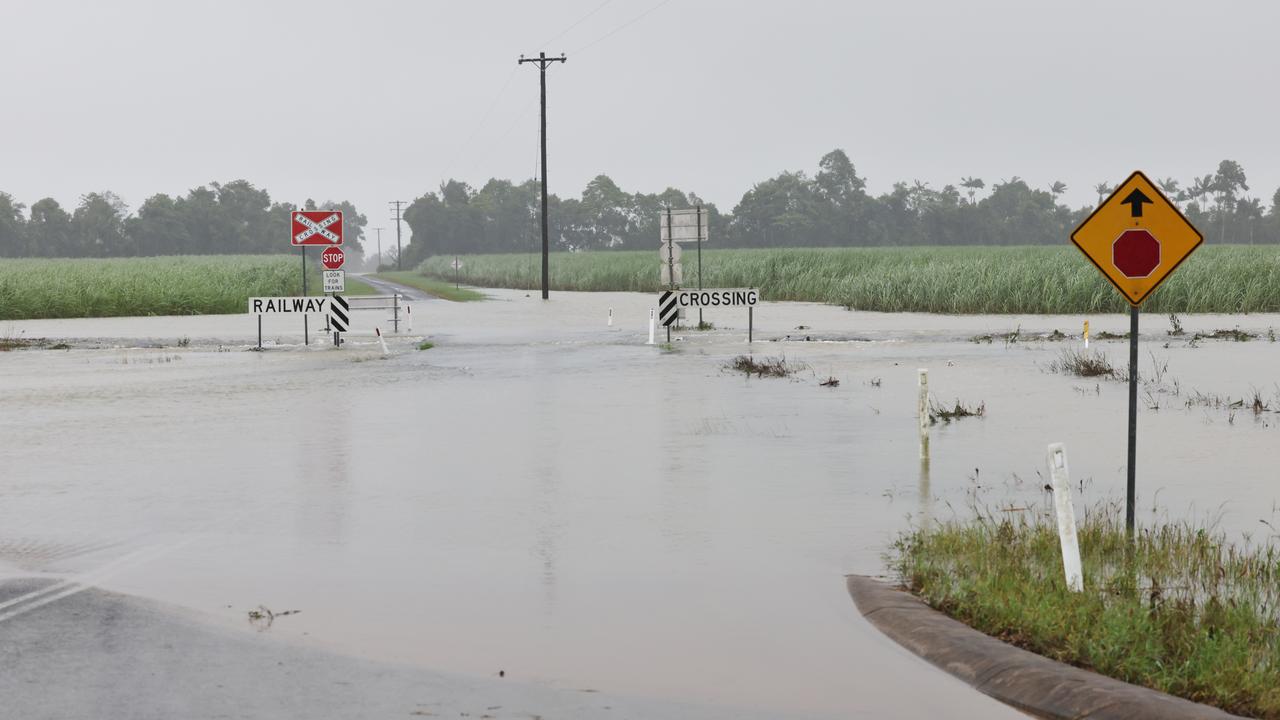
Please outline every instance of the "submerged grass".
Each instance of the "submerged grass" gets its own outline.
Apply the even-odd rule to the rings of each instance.
[[[1068,348],[1063,350],[1057,359],[1049,363],[1048,368],[1051,372],[1074,375],[1082,377],[1101,377],[1109,379],[1127,379],[1127,374],[1111,364],[1105,354],[1095,351],[1081,350]]]
[[[986,410],[984,401],[976,405],[967,405],[956,399],[953,406],[942,405],[931,399],[928,411],[929,424],[936,424],[940,421],[944,423],[950,423],[956,420],[969,417],[985,417]]]
[[[1184,524],[1162,524],[1140,529],[1132,545],[1127,541],[1121,513],[1113,507],[1087,512],[1077,530],[1084,569],[1084,592],[1074,593],[1065,588],[1057,530],[1049,513],[999,514],[980,513],[975,520],[950,522],[905,533],[897,539],[887,560],[904,585],[934,607],[979,630],[1048,657],[1234,712],[1273,720],[1280,716],[1280,554],[1273,545],[1234,544],[1218,533]]]
[[[758,377],[787,377],[804,368],[802,364],[787,361],[784,356],[774,358],[768,357],[757,360],[751,356],[739,355],[725,366],[729,369],[744,373],[749,376],[754,375]]]
[[[859,310],[955,313],[1090,313],[1127,311],[1128,305],[1075,248],[1065,245],[1060,247],[987,247],[725,249],[703,250],[703,285],[709,287],[759,287],[766,299],[826,302]],[[1232,313],[1280,311],[1280,247],[1218,245],[1200,248],[1144,304],[1144,312]],[[553,253],[551,260],[551,287],[558,290],[655,292],[658,288],[657,253],[645,250]],[[530,289],[540,286],[540,258],[533,254],[465,255],[466,279],[471,285]],[[452,281],[451,255],[430,258],[417,268],[422,275],[444,281]],[[695,267],[686,259],[686,271]]]

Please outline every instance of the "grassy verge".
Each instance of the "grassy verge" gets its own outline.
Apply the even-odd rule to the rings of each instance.
[[[1034,518],[981,516],[972,522],[952,522],[902,535],[895,543],[889,562],[904,584],[934,607],[982,631],[1051,658],[1237,713],[1264,718],[1280,718],[1280,555],[1272,545],[1232,544],[1219,534],[1177,523],[1141,529],[1130,554],[1119,512],[1097,511],[1087,513],[1078,530],[1085,575],[1085,592],[1074,594],[1065,588],[1057,530],[1046,514]]]
[[[466,288],[456,288],[451,280],[447,281],[432,279],[416,272],[408,271],[393,271],[375,274],[374,277],[418,289],[439,298],[454,301],[473,301],[486,299],[482,293]]]
[[[301,295],[301,276],[297,255],[268,255],[260,256],[197,256],[109,259],[6,259],[0,265],[0,320],[48,318],[244,313],[249,296]]]
[[[1085,313],[1126,311],[1128,305],[1087,260],[1064,240],[1063,247],[972,247],[769,249],[703,249],[703,285],[709,287],[760,287],[767,299],[826,302],[861,310],[960,313]],[[1197,251],[1144,305],[1144,312],[1280,312],[1280,246],[1207,246]],[[558,290],[655,292],[658,288],[656,241],[653,251],[554,253],[551,259],[551,287]],[[464,280],[474,286],[530,289],[540,286],[540,260],[534,254],[464,255]],[[453,279],[452,255],[429,258],[417,269],[423,276],[449,282]],[[696,277],[696,262],[690,253],[684,256],[685,279]]]

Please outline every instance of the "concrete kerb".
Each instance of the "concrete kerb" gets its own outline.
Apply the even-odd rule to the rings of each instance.
[[[959,678],[985,694],[1036,717],[1058,720],[1224,720],[1241,717],[1147,688],[1143,688],[1045,658],[997,640],[935,610],[916,597],[875,578],[853,575],[847,577],[847,588],[860,612],[881,632],[929,662]]]

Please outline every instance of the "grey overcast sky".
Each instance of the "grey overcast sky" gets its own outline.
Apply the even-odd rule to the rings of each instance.
[[[4,135],[0,187],[27,204],[47,195],[72,205],[83,192],[113,189],[133,208],[156,191],[177,194],[212,180],[249,179],[279,200],[350,199],[377,225],[390,226],[386,200],[413,200],[451,175],[478,186],[491,176],[525,178],[534,174],[537,148],[537,71],[515,63],[520,54],[568,52],[568,63],[550,70],[550,190],[563,196],[576,196],[591,177],[606,172],[627,191],[691,190],[729,210],[752,184],[784,170],[813,170],[822,153],[843,147],[877,194],[897,180],[920,179],[938,187],[972,174],[991,182],[1017,175],[1038,187],[1062,179],[1070,205],[1092,204],[1094,183],[1119,181],[1133,168],[1185,180],[1212,172],[1223,157],[1242,162],[1253,194],[1268,204],[1280,183],[1279,2],[981,0],[900,2],[733,2],[726,0],[564,0],[481,2],[274,0],[243,2],[3,0],[0,6],[0,126]]]

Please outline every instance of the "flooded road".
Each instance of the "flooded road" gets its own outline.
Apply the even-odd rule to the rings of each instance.
[[[1077,334],[1083,317],[956,317],[862,313],[808,303],[765,304],[757,310],[754,355],[781,356],[805,367],[789,379],[746,378],[723,367],[747,349],[745,312],[707,312],[717,330],[678,333],[670,348],[645,345],[651,295],[554,293],[549,303],[517,291],[490,291],[490,302],[415,305],[415,331],[391,338],[388,358],[370,336],[380,312],[358,313],[348,347],[300,346],[300,327],[271,321],[267,353],[245,352],[257,336],[250,316],[31,321],[0,324],[0,337],[71,338],[72,349],[0,352],[0,578],[89,578],[97,587],[182,608],[215,625],[347,657],[514,683],[532,688],[681,704],[670,716],[851,717],[1019,717],[896,646],[862,621],[845,592],[844,573],[880,574],[893,535],[921,517],[964,517],[973,501],[999,507],[1044,504],[1043,455],[1049,442],[1066,442],[1074,480],[1084,481],[1077,507],[1124,499],[1126,387],[1120,382],[1056,375],[1049,364],[1076,341],[1037,340],[1054,329]],[[1232,532],[1266,537],[1277,522],[1271,451],[1280,435],[1272,316],[1183,317],[1188,336],[1168,337],[1165,317],[1143,317],[1142,370],[1148,380],[1139,422],[1139,517],[1207,518]],[[938,401],[986,402],[987,416],[934,427],[929,468],[918,461],[915,409],[916,368],[927,368]],[[1190,333],[1238,326],[1260,333],[1252,342],[1189,341]],[[260,629],[245,619],[258,606],[299,611]],[[1127,317],[1091,317],[1094,332],[1127,330]],[[1017,342],[974,343],[969,337],[1018,329]],[[1268,409],[1259,413],[1227,405],[1256,391]],[[1119,366],[1126,361],[1125,342],[1094,342]],[[562,715],[597,717],[599,705]]]

